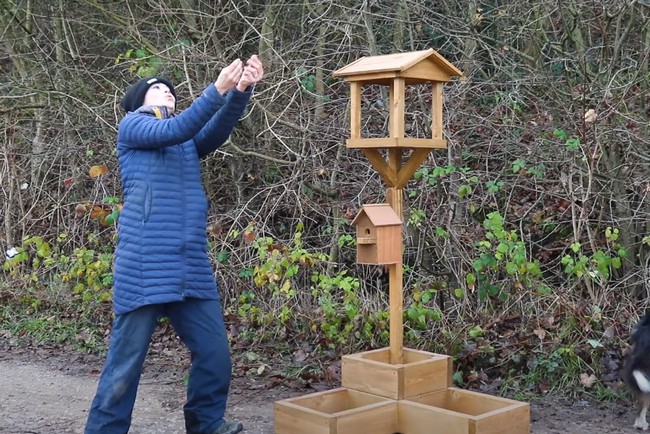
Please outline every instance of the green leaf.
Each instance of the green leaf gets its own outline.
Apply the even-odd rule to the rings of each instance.
[[[512,167],[512,171],[513,173],[517,173],[524,169],[526,165],[526,161],[521,159],[518,159],[514,161]]]
[[[227,251],[221,251],[217,254],[217,258],[216,258],[219,263],[223,263],[227,262],[230,256],[230,253]]]
[[[468,196],[472,193],[472,188],[470,185],[464,184],[459,187],[459,193],[458,193],[460,198],[464,198]]]
[[[514,275],[518,273],[518,268],[516,264],[512,262],[508,262],[506,265],[506,272],[510,275]]]
[[[566,140],[566,147],[570,150],[572,151],[577,150],[580,148],[580,143],[579,139],[573,138]]]
[[[105,222],[108,226],[109,225],[115,224],[118,219],[119,215],[119,211],[116,209],[115,208],[107,217],[106,215]]]
[[[484,334],[484,330],[479,326],[474,326],[474,327],[470,329],[468,333],[472,338],[476,338],[480,337]]]
[[[555,129],[553,133],[553,136],[559,138],[563,140],[565,140],[568,138],[568,134],[563,130],[559,129]]]

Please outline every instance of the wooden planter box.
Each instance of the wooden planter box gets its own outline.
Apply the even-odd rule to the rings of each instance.
[[[399,429],[401,434],[429,434],[438,432],[448,434],[530,434],[530,407],[528,403],[502,398],[451,387],[450,388],[410,398],[399,403]],[[439,431],[432,429],[432,427],[440,427]]]
[[[343,356],[341,372],[342,386],[346,388],[365,392],[384,397],[398,400],[431,392],[446,388],[452,385],[451,379],[452,373],[452,360],[450,356],[403,348],[403,364],[391,364],[389,348],[383,348],[366,352]]]
[[[275,402],[275,434],[359,434],[363,433],[382,434],[394,434],[398,432],[397,425],[397,403],[377,396],[343,388],[330,390]]]

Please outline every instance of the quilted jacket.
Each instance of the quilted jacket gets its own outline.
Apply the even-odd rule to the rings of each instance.
[[[208,205],[201,180],[200,159],[224,143],[244,111],[250,97],[250,91],[242,92],[233,89],[224,97],[211,84],[191,106],[176,116],[168,116],[164,107],[143,107],[126,115],[121,121],[118,128],[117,148],[124,199],[124,205],[118,221],[118,236],[114,268],[114,310],[117,315],[134,310],[144,305],[182,301],[187,298],[218,299],[217,285],[207,251],[206,225]]]

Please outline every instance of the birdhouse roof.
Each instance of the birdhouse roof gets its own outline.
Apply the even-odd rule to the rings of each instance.
[[[448,81],[451,76],[463,76],[462,72],[433,49],[419,51],[363,57],[344,67],[334,72],[333,75],[343,77],[351,81],[362,80],[372,81],[375,74],[384,79],[388,73],[396,77],[403,76],[414,79]]]
[[[361,209],[351,224],[357,226],[360,219],[365,215],[375,227],[401,225],[402,221],[389,204],[370,204],[366,205],[363,205]]]

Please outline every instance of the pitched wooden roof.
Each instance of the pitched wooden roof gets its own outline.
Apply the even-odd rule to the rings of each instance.
[[[402,221],[389,204],[367,204],[363,206],[351,224],[356,226],[361,216],[366,215],[375,227],[398,225],[402,225]]]
[[[352,63],[334,72],[334,76],[343,77],[351,81],[366,79],[372,81],[372,77],[375,73],[379,77],[387,77],[387,75],[395,77],[403,76],[413,79],[448,81],[453,76],[463,76],[462,72],[433,49],[418,51],[375,56],[368,56],[360,58]]]

